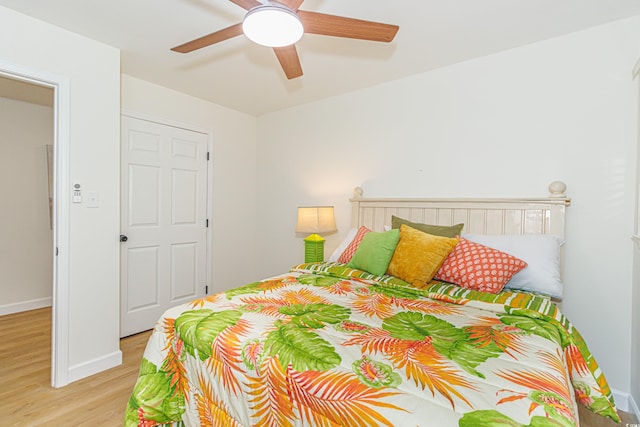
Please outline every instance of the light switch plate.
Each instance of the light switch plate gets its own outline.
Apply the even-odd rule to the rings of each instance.
[[[98,193],[95,191],[87,191],[85,192],[86,204],[87,208],[96,208],[99,206],[99,202]]]

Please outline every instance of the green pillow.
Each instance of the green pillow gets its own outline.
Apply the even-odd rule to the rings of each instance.
[[[386,232],[370,232],[365,235],[352,258],[347,266],[353,268],[365,271],[378,276],[382,276],[386,272],[400,238],[400,229],[394,229]]]
[[[397,217],[392,215],[392,229],[399,229],[402,224],[404,224],[429,234],[452,238],[460,235],[465,224],[462,223],[450,226],[433,225],[420,223],[414,223],[408,220]]]

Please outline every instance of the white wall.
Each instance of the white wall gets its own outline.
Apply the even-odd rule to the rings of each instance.
[[[0,246],[0,315],[51,305],[53,276],[53,237],[50,225],[46,144],[53,144],[53,108],[5,98],[0,98],[0,197],[2,202],[0,209],[0,235],[2,239]]]
[[[171,124],[182,125],[206,132],[212,132],[212,143],[211,160],[213,164],[213,209],[209,220],[212,231],[212,277],[209,281],[209,293],[221,291],[257,280],[254,259],[254,244],[256,237],[256,150],[256,121],[254,117],[129,76],[122,74],[122,110],[145,115]]]
[[[265,276],[281,272],[303,259],[302,239],[294,234],[296,206],[307,204],[335,204],[339,233],[343,236],[349,228],[349,197],[354,186],[362,185],[366,196],[448,197],[545,196],[547,185],[554,180],[565,180],[574,203],[568,208],[565,277],[566,285],[564,311],[583,334],[613,387],[623,392],[630,392],[632,235],[634,218],[637,132],[638,127],[637,94],[630,72],[640,52],[640,18],[634,18],[447,67],[362,91],[259,117],[258,122],[258,206],[263,207],[257,223],[260,231],[258,272]],[[327,252],[337,245],[340,236],[329,236]]]
[[[636,405],[634,409],[636,414],[640,414],[640,385],[640,310],[637,308],[640,307],[640,241],[637,241],[634,253],[634,265],[635,267],[634,274],[632,304],[632,315],[631,328],[632,338],[631,361],[631,370],[630,374],[631,388],[631,394]]]
[[[634,265],[632,291],[632,308],[631,331],[632,335],[631,364],[631,392],[636,406],[635,409],[636,414],[640,414],[640,381],[640,279],[640,149],[638,155],[638,169],[636,172],[637,197],[636,204],[636,232],[634,250]],[[640,119],[640,57],[636,63],[634,80],[636,84],[638,115]],[[640,122],[639,120],[637,140],[640,148]]]
[[[120,62],[118,50],[7,9],[0,6],[0,61],[13,64],[40,72],[68,78],[70,90],[69,145],[70,158],[69,177],[71,181],[80,181],[84,189],[99,192],[100,208],[88,210],[84,204],[73,204],[69,206],[70,213],[68,307],[69,311],[68,352],[71,379],[91,373],[96,365],[103,368],[119,363],[121,356],[119,348],[119,109]]]

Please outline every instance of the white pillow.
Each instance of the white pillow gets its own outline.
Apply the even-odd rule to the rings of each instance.
[[[505,288],[517,290],[522,290],[542,294],[561,299],[563,286],[560,271],[560,248],[564,242],[559,236],[547,235],[463,235],[464,238],[499,250],[510,254],[527,262],[528,266],[513,276],[510,281],[506,284]]]
[[[357,228],[351,228],[343,240],[340,244],[332,253],[328,260],[330,262],[337,262],[337,260],[354,238],[358,230]]]

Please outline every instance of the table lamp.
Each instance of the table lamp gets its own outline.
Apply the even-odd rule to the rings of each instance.
[[[319,234],[325,234],[337,231],[334,215],[334,206],[313,206],[309,207],[298,207],[298,216],[296,228],[296,233],[312,233],[304,239],[305,245],[305,263],[316,262],[322,262],[324,259],[324,245],[325,239]]]

